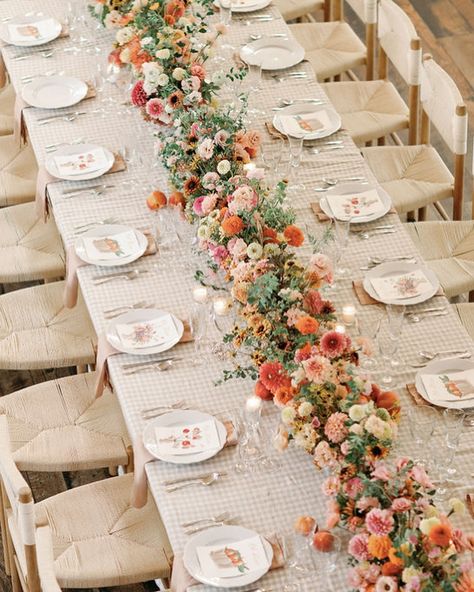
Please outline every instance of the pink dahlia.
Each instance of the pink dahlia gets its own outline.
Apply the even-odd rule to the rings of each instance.
[[[371,474],[372,477],[386,482],[390,480],[391,478],[391,474],[384,462],[377,462],[374,469]]]
[[[281,387],[290,386],[291,380],[285,372],[284,368],[280,362],[265,362],[260,368],[260,379],[263,384],[270,392],[274,393]]]
[[[366,515],[366,527],[369,532],[375,535],[380,536],[388,535],[393,530],[394,524],[394,519],[391,511],[378,508],[374,508]]]
[[[351,555],[359,561],[366,561],[370,559],[370,554],[368,550],[368,536],[366,533],[354,535],[350,540],[348,546],[348,551],[350,555]]]
[[[312,356],[308,359],[302,362],[306,377],[311,381],[316,383],[320,383],[324,382],[329,379],[331,373],[332,367],[330,362],[326,357],[315,355],[317,356]]]
[[[192,76],[194,76],[198,77],[201,81],[205,79],[206,74],[206,70],[205,69],[202,65],[195,63],[191,66],[191,72]]]
[[[143,87],[143,81],[139,80],[134,86],[131,92],[131,100],[133,105],[138,107],[142,107],[146,105],[148,98],[147,94]]]
[[[344,413],[340,412],[336,412],[331,415],[328,419],[325,426],[324,431],[325,434],[330,441],[334,443],[340,443],[345,440],[348,434],[348,429],[345,424],[349,417]]]
[[[320,294],[317,290],[309,290],[305,295],[303,301],[303,305],[306,311],[313,315],[316,315],[321,313],[323,306],[323,301]]]
[[[336,331],[330,331],[325,333],[321,339],[320,346],[322,353],[330,358],[335,358],[341,356],[344,352],[347,346],[348,341],[347,337],[343,334]]]
[[[409,510],[412,506],[413,505],[412,501],[406,498],[402,497],[401,498],[397,498],[393,500],[391,507],[392,511],[397,512],[405,512]]]
[[[156,98],[152,98],[147,102],[146,107],[146,111],[148,115],[154,119],[158,119],[164,112],[164,104],[160,99]]]
[[[359,493],[363,491],[364,487],[362,482],[359,477],[355,477],[350,479],[345,483],[344,488],[345,491],[350,498],[355,499]]]
[[[201,217],[205,215],[203,211],[202,206],[205,196],[201,196],[197,198],[196,198],[193,203],[193,210],[196,215]]]

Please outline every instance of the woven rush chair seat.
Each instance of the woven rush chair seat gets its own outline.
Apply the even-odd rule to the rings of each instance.
[[[418,250],[430,269],[435,272],[448,298],[452,297],[474,290],[474,221],[441,221],[439,222],[423,222],[406,224],[405,226]]]
[[[13,133],[14,125],[14,107],[16,95],[12,84],[8,84],[0,90],[0,135],[8,135]]]
[[[364,64],[366,60],[366,50],[365,46],[347,23],[334,21],[321,23],[300,23],[289,25],[290,30],[305,50],[305,57],[310,63],[319,81],[335,76]]]
[[[326,83],[321,85],[323,89],[341,117],[343,126],[349,133],[356,144],[361,145],[367,142],[407,128],[409,120],[409,110],[392,83],[381,80],[373,81],[346,81],[334,83]]]
[[[276,0],[274,4],[281,14],[285,21],[288,21],[298,19],[323,8],[325,4],[325,0]]]
[[[97,342],[97,338],[81,295],[74,309],[65,309],[63,302],[64,281],[13,291],[0,296],[0,369],[18,370],[52,368],[93,364],[95,360],[94,349]]]
[[[46,279],[57,279],[65,275],[65,254],[60,236],[52,215],[45,223],[37,217],[34,203],[30,202],[0,209],[0,283],[22,282]]]
[[[474,303],[459,303],[454,305],[456,311],[459,317],[462,324],[472,339],[474,340]]]
[[[33,201],[35,197],[36,181],[38,169],[35,157],[32,148],[28,145],[21,147],[19,145],[19,140],[12,135],[0,136],[0,207],[18,204]]]
[[[454,178],[436,150],[432,146],[419,145],[415,146],[401,146],[369,147],[362,150],[363,156],[380,184],[392,198],[392,202],[398,213],[403,213],[415,210],[437,201],[452,197]]]
[[[95,372],[75,375],[34,385],[0,398],[0,414],[7,416],[13,458],[20,471],[74,471],[124,465],[128,464],[127,447],[130,443],[121,411],[116,396],[107,388],[101,397],[96,398],[94,392]]]
[[[166,579],[170,576],[172,560],[172,550],[162,521],[152,496],[148,496],[147,505],[141,509],[132,508],[129,503],[133,478],[133,474],[106,479],[69,490],[35,504],[36,524],[49,524],[52,532],[55,574],[61,588],[88,588],[124,585],[156,579]]]

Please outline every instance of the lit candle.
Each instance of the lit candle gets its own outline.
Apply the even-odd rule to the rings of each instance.
[[[344,324],[349,326],[353,324],[355,320],[356,316],[356,310],[354,306],[350,305],[342,307],[342,319]]]
[[[213,306],[215,314],[219,316],[224,316],[228,314],[230,310],[231,306],[231,302],[228,298],[224,297],[219,297],[214,300]]]
[[[254,395],[246,399],[246,409],[247,413],[252,414],[259,414],[262,406],[262,400],[258,397]]]
[[[337,323],[334,330],[339,333],[341,334],[345,334],[346,330],[344,325],[338,324]]]
[[[204,286],[196,286],[193,290],[193,298],[195,302],[200,303],[204,303],[207,301],[208,297],[208,292],[206,287]]]

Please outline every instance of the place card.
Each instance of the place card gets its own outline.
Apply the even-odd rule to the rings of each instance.
[[[92,260],[103,261],[113,261],[119,258],[127,257],[136,252],[139,247],[138,239],[134,230],[130,229],[110,236],[96,237],[83,237],[82,242],[88,258]]]
[[[326,198],[328,206],[335,217],[340,220],[355,219],[376,214],[384,209],[384,205],[376,189],[370,189],[365,191],[351,194],[327,194]]]
[[[117,324],[116,330],[121,342],[124,347],[133,349],[154,347],[176,340],[178,333],[172,316],[168,314],[152,320],[140,322],[123,324]]]
[[[183,455],[194,454],[211,450],[219,449],[221,445],[219,439],[217,428],[214,420],[208,420],[202,422],[192,423],[180,426],[160,427],[155,427],[155,434],[158,452],[161,456],[172,455]]]
[[[98,170],[106,166],[108,162],[103,148],[99,147],[86,152],[77,154],[56,156],[54,159],[58,172],[59,176],[68,176],[88,174]]]
[[[421,379],[429,399],[433,402],[454,402],[465,401],[474,399],[474,369],[465,370],[465,371],[442,374],[421,374]]]
[[[8,25],[9,36],[11,41],[21,43],[33,40],[40,40],[49,36],[55,30],[56,22],[53,18],[48,18],[39,21],[25,24],[12,24]]]
[[[260,536],[256,535],[247,539],[226,544],[196,547],[196,551],[202,572],[207,578],[229,578],[238,577],[260,569],[265,568],[268,564],[268,559]]]
[[[432,289],[432,285],[430,281],[422,270],[418,269],[411,272],[388,277],[374,278],[370,278],[370,282],[379,298],[386,300],[408,299],[418,297]]]
[[[328,114],[324,109],[316,112],[291,115],[281,115],[278,117],[281,126],[287,135],[298,136],[309,134],[328,128],[331,123]]]

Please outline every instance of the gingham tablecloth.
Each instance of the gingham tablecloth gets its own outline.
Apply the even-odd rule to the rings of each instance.
[[[226,449],[203,465],[176,466],[157,461],[146,465],[150,488],[158,506],[175,553],[181,553],[187,538],[179,524],[228,511],[239,519],[239,523],[265,534],[290,531],[295,518],[301,514],[311,514],[324,521],[326,499],[321,490],[323,476],[316,471],[309,457],[300,450],[292,448],[277,458],[282,466],[274,473],[260,473],[249,478],[241,476],[234,471],[238,451],[235,447]],[[109,93],[116,101],[105,115],[95,112],[100,106],[97,100],[88,100],[70,110],[87,111],[74,122],[59,121],[39,127],[37,120],[52,112],[28,107],[24,112],[31,142],[40,166],[46,160],[46,145],[83,139],[117,151],[130,141],[130,129],[139,140],[144,159],[143,165],[104,178],[104,182],[115,186],[99,197],[84,195],[67,199],[61,193],[82,183],[56,182],[48,185],[53,212],[65,246],[73,243],[75,225],[112,217],[139,228],[152,228],[156,222],[146,206],[145,197],[153,186],[169,191],[166,173],[160,166],[152,166],[155,128],[141,121],[140,114],[122,105],[124,98],[117,89]],[[111,377],[132,439],[142,434],[145,424],[140,415],[140,410],[182,399],[190,406],[212,413],[226,413],[242,407],[247,396],[253,392],[252,381],[236,381],[216,387],[213,382],[220,376],[223,366],[218,360],[199,366],[192,365],[193,343],[175,347],[183,361],[167,372],[145,372],[125,377],[121,368],[124,363],[136,361],[136,357],[120,354],[110,358]],[[99,286],[93,286],[92,277],[108,272],[90,266],[82,267],[78,273],[81,288],[97,334],[105,330],[104,310],[140,301],[148,301],[185,319],[191,307],[192,273],[179,268],[162,270],[156,255],[141,259],[128,267],[149,271],[132,282],[119,281]],[[342,130],[330,138],[343,140],[344,149],[313,155],[306,151],[297,174],[306,189],[291,201],[304,228],[318,236],[324,227],[311,212],[310,203],[319,198],[313,189],[323,176],[341,179],[358,176],[373,180],[372,174],[346,132]],[[98,60],[104,60],[113,38],[110,32],[97,29],[94,33],[98,54],[82,52],[75,54],[61,51],[73,43],[68,37],[49,44],[57,50],[51,58],[44,58],[37,54],[22,62],[12,59],[28,50],[6,46],[1,49],[6,66],[18,94],[22,90],[21,76],[55,71],[93,80]],[[418,324],[405,324],[399,351],[402,359],[414,361],[420,349],[466,348],[474,352],[473,344],[453,311],[446,316],[428,319]],[[397,215],[389,214],[383,220],[394,224],[397,230],[394,234],[375,236],[366,242],[352,235],[344,262],[352,269],[352,279],[362,279],[368,256],[402,254],[418,256]],[[266,114],[256,124],[266,142],[270,141],[264,126],[279,98],[326,98],[321,88],[314,79],[280,83],[265,75],[257,101]],[[61,0],[6,0],[0,3],[0,19],[36,10],[65,19],[68,4]],[[195,487],[172,493],[165,493],[161,481],[215,470],[228,473],[227,477],[211,487]],[[287,26],[271,7],[276,19],[268,23],[233,24],[226,40],[237,48],[247,41],[250,33],[288,32]],[[378,306],[359,306],[349,280],[341,281],[330,296],[337,306],[356,304],[358,316],[374,320],[380,313]],[[462,436],[457,460],[465,475],[463,486],[455,488],[460,496],[472,483],[474,438],[471,430]],[[292,570],[284,568],[269,573],[258,584],[266,590],[281,591],[287,583],[295,582]],[[344,552],[332,578],[334,591],[348,590]],[[407,419],[401,422],[397,452],[413,454]],[[310,592],[323,587],[318,573],[310,580],[298,582],[298,590]],[[274,427],[278,421],[276,408],[269,405],[264,409],[264,427]],[[397,374],[400,387],[414,379],[414,370],[407,366]],[[405,411],[413,404],[403,388],[399,388]],[[431,446],[431,455],[437,456],[441,425]],[[193,592],[210,592],[216,588],[199,585],[191,587]],[[430,303],[448,305],[446,298],[438,296]],[[469,529],[472,525],[466,516],[460,523]],[[308,63],[295,67],[306,70],[312,75]],[[254,589],[254,584],[241,590]]]

